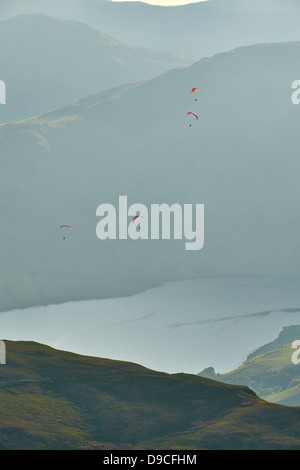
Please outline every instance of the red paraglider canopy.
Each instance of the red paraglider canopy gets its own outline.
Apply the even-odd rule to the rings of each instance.
[[[61,225],[60,228],[64,227],[68,227],[72,229],[73,232],[75,232],[74,228],[72,226],[68,225]]]
[[[144,218],[144,217],[140,215],[136,215],[133,219],[132,222],[134,223],[137,218],[140,217]]]
[[[188,112],[187,115],[190,115],[191,114],[195,116],[198,121],[198,115],[196,113],[192,112]]]

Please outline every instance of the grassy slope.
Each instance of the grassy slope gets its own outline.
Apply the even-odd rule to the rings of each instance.
[[[300,366],[292,363],[291,356],[294,351],[291,347],[293,341],[300,338],[300,325],[284,327],[277,339],[265,345],[253,352],[241,366],[235,370],[225,374],[216,374],[212,373],[207,375],[222,382],[236,384],[244,384],[250,387],[261,397],[268,401],[293,406],[300,406]]]
[[[181,374],[171,375],[150,370],[136,364],[82,356],[57,350],[32,342],[17,342],[7,341],[7,364],[0,367],[0,449],[106,448],[144,448],[148,449],[165,448],[204,449],[251,448],[300,448],[299,428],[300,409],[265,403],[246,387],[228,385],[191,375]]]

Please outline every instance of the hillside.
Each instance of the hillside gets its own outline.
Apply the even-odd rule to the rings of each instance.
[[[245,362],[237,369],[225,374],[216,374],[213,368],[209,368],[199,373],[200,376],[207,377],[226,383],[246,385],[252,388],[261,397],[270,402],[293,406],[300,406],[300,366],[293,363],[291,358],[294,351],[291,347],[292,343],[300,338],[300,325],[284,327],[277,339],[259,348],[248,356]]]
[[[236,47],[266,42],[282,42],[299,40],[299,26],[300,16],[299,1],[292,0],[214,0],[169,8],[150,5],[140,2],[115,2],[102,0],[30,0],[21,1],[15,0],[2,0],[0,14],[3,19],[20,14],[37,13],[45,13],[50,15],[83,22],[100,29],[117,38],[130,44],[140,47],[180,51],[199,57],[211,56],[216,53],[226,51]]]
[[[298,43],[261,45],[238,49],[201,60],[186,68],[170,71],[154,79],[105,91],[41,116],[0,127],[0,187],[2,227],[0,234],[0,244],[6,247],[1,253],[1,293],[0,310],[68,301],[129,295],[167,281],[215,276],[300,276],[300,254],[298,249],[300,229],[297,213],[300,202],[300,195],[297,177],[300,170],[297,139],[300,108],[291,103],[291,83],[297,77],[300,47]],[[184,240],[100,240],[96,237],[96,208],[103,203],[111,203],[118,209],[119,195],[128,195],[128,205],[141,202],[149,208],[154,203],[205,204],[205,247],[198,251],[186,251]],[[64,241],[58,227],[63,224],[70,224],[77,228],[73,236]],[[194,101],[190,93],[192,86],[198,86],[198,102]],[[186,113],[195,110],[200,120],[190,120]]]
[[[170,375],[150,370],[136,364],[76,355],[33,342],[18,342],[6,341],[7,363],[0,367],[0,420],[0,449],[78,449],[82,448],[115,449],[143,448],[150,449],[192,449],[269,449],[300,448],[299,429],[299,419],[300,409],[269,404],[261,400],[248,388],[228,385],[191,375],[179,374]]]
[[[125,44],[96,29],[82,23],[70,21],[39,14],[21,15],[9,20],[0,22],[0,43],[6,46],[0,49],[1,77],[7,85],[7,104],[1,108],[0,122],[16,121],[60,107],[94,93],[130,82],[136,82],[154,77],[172,68],[189,65],[196,60],[186,55],[173,52],[155,51]]]

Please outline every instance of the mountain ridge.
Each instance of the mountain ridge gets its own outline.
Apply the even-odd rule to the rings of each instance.
[[[169,374],[153,371],[137,364],[84,356],[57,350],[34,342],[5,340],[7,349],[7,363],[0,367],[0,414],[2,425],[0,431],[0,448],[5,449],[77,449],[81,448],[150,449],[190,449],[205,448],[209,449],[286,448],[299,448],[300,441],[295,434],[299,417],[300,409],[269,404],[261,400],[248,387],[234,386],[187,374]],[[264,426],[255,424],[259,412],[270,432],[265,433]]]
[[[106,31],[110,34],[135,45],[141,45],[145,47],[178,50],[197,56],[213,55],[217,52],[255,43],[287,41],[299,39],[297,24],[300,16],[299,5],[295,2],[280,1],[275,4],[268,1],[261,2],[223,1],[213,1],[196,3],[168,8],[139,2],[115,2],[73,1],[47,2],[42,5],[38,1],[20,5],[10,0],[3,5],[2,13],[5,18],[13,16],[19,13],[42,12],[71,19],[81,20]]]
[[[252,388],[262,398],[273,403],[278,403],[290,406],[300,406],[300,389],[299,366],[292,363],[292,343],[300,338],[300,325],[291,325],[283,328],[276,339],[262,346],[249,354],[241,366],[234,370],[224,374],[216,373],[213,367],[208,367],[198,374],[198,375],[220,381],[225,383],[244,384]]]
[[[84,96],[127,83],[144,80],[158,75],[169,69],[189,65],[196,59],[181,53],[151,50],[126,44],[95,28],[80,22],[53,17],[36,13],[31,15],[19,15],[11,19],[0,22],[0,41],[7,44],[0,52],[1,79],[5,81],[7,88],[7,101],[5,107],[1,108],[0,122],[21,120],[79,100]],[[13,62],[10,57],[16,58]]]

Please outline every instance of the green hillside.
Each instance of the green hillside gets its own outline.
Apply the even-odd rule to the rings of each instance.
[[[260,399],[248,387],[228,385],[197,376],[182,374],[171,375],[150,370],[136,364],[83,356],[58,350],[33,342],[6,341],[6,365],[0,365],[0,449],[128,449],[132,448],[155,449],[163,448],[168,449],[278,449],[289,448],[300,449],[300,409],[271,404]]]
[[[259,396],[268,401],[291,406],[300,406],[300,365],[294,365],[291,358],[294,351],[291,347],[293,341],[300,339],[300,325],[284,327],[277,339],[259,348],[248,356],[247,360],[237,369],[225,374],[216,374],[213,368],[209,368],[199,373],[199,375],[211,378],[226,383],[246,385],[252,388]]]

